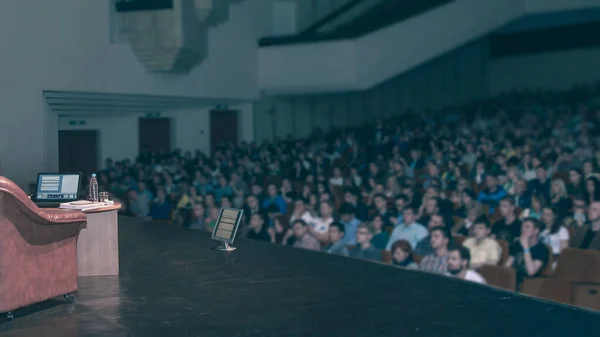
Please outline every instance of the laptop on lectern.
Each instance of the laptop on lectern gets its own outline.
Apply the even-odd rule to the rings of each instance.
[[[70,202],[78,200],[82,173],[39,173],[37,181],[37,189],[35,194],[32,199],[39,208],[56,208],[60,206],[60,203]]]

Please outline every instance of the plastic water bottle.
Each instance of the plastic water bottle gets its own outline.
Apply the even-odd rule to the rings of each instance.
[[[92,174],[91,177],[89,184],[89,200],[94,202],[98,202],[99,200],[98,182],[97,181],[96,174]]]

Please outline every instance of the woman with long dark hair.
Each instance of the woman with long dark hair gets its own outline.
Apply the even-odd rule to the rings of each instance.
[[[579,194],[583,194],[584,192],[583,172],[577,168],[571,168],[569,171],[569,181],[567,185],[567,194],[570,196],[575,196]]]
[[[552,208],[547,206],[543,208],[541,221],[545,224],[546,228],[541,232],[541,241],[550,246],[555,257],[558,257],[563,250],[568,247],[569,239],[569,232],[562,224],[562,219],[558,216],[556,211]]]
[[[280,215],[277,215],[272,218],[273,223],[272,227],[268,229],[269,234],[271,238],[271,242],[277,244],[290,245],[292,241],[292,232],[288,230],[290,229],[289,224],[285,221],[284,217]]]
[[[584,193],[586,197],[586,202],[590,204],[595,201],[600,201],[600,180],[598,177],[594,176],[590,176],[585,179],[585,188]]]

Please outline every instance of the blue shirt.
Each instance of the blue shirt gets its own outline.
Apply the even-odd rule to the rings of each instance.
[[[166,200],[165,202],[159,203],[153,203],[151,207],[150,215],[153,219],[158,220],[170,220],[171,206]]]
[[[347,245],[355,245],[356,243],[356,233],[358,225],[361,223],[358,219],[354,218],[352,220],[347,223],[343,222],[340,223],[343,224],[345,228],[344,239],[344,243]]]
[[[507,195],[507,193],[502,186],[498,186],[495,192],[491,193],[487,191],[480,192],[477,201],[483,204],[489,205],[489,215],[493,214],[495,209],[498,205],[501,199]]]
[[[285,201],[282,196],[278,195],[273,199],[269,198],[265,199],[262,203],[262,208],[264,209],[268,209],[268,208],[271,204],[275,204],[279,209],[281,214],[286,214],[287,205]]]
[[[415,248],[418,242],[424,238],[428,235],[428,231],[424,226],[416,222],[409,225],[401,224],[395,227],[391,235],[387,245],[386,250],[391,250],[393,243],[397,241],[402,239],[408,241],[411,245],[411,247]]]

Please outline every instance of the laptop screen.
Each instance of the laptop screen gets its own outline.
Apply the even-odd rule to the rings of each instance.
[[[36,196],[36,201],[68,201],[77,200],[78,196],[81,175],[79,173],[53,174],[45,174],[38,174],[38,182]]]

